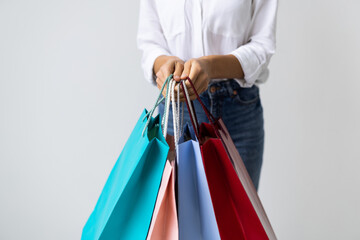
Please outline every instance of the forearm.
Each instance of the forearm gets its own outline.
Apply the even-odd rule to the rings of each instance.
[[[236,78],[240,79],[244,78],[244,73],[240,63],[237,58],[233,55],[229,54],[230,55],[212,55],[201,57],[199,58],[204,60],[207,62],[209,77],[210,79],[229,78]]]

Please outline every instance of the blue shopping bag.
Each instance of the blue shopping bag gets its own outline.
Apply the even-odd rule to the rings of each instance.
[[[192,128],[186,124],[182,135],[179,140],[177,147],[178,182],[178,198],[179,230],[179,239],[188,240],[196,240],[200,239],[215,240],[220,240],[220,237],[209,190],[204,168],[198,140],[197,140]]]
[[[94,209],[83,229],[81,240],[106,239],[146,239],[160,184],[169,148],[162,133],[159,119],[159,115],[153,118],[144,110],[123,149],[111,172]],[[146,122],[149,117],[149,123]],[[145,128],[145,134],[142,134]]]

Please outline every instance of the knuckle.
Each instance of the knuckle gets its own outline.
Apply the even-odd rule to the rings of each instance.
[[[165,64],[161,66],[159,70],[160,74],[163,75],[165,74],[165,76],[169,68],[169,65]]]
[[[184,68],[184,64],[179,64],[177,67],[178,69],[182,71]]]
[[[176,67],[178,68],[175,68],[175,73],[179,73],[183,71],[184,70],[180,67]]]

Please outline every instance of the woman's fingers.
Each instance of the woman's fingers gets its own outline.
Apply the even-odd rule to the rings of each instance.
[[[208,87],[208,79],[205,73],[201,73],[197,78],[197,79],[193,84],[196,90],[196,91],[199,95],[205,91]],[[189,93],[190,97],[191,98],[193,99],[197,97],[194,91],[190,92],[192,93]],[[190,82],[189,85],[191,86]],[[191,88],[192,90],[192,87]]]
[[[195,86],[196,88],[199,84],[199,79],[198,81],[199,75],[203,74],[203,70],[201,66],[196,59],[191,59],[189,62],[190,68],[189,73],[188,75],[192,82]],[[189,95],[191,96],[195,94],[192,88],[192,87],[188,81],[188,80],[185,82],[188,89]],[[198,88],[195,89],[198,90]]]
[[[181,78],[180,76],[181,80],[184,80],[189,76],[191,68],[191,60],[190,60],[186,62],[185,61],[183,72],[182,70]]]
[[[188,91],[187,91],[191,100],[193,100],[197,97],[190,83],[187,79],[188,76],[191,80],[196,90],[199,94],[206,90],[208,85],[208,78],[204,70],[203,64],[199,60],[195,59],[191,59],[184,63],[181,61],[175,61],[170,64],[165,64],[162,66],[157,74],[157,82],[158,88],[161,88],[167,77],[173,72],[173,79],[178,82],[181,80],[186,80],[184,82]],[[176,98],[179,91],[180,102],[185,100],[184,94],[179,84],[176,84],[175,91],[174,89]],[[164,97],[165,96],[166,88],[163,92]]]
[[[175,68],[168,64],[164,64],[156,74],[157,78],[156,80],[157,86],[160,90],[161,89],[165,82],[167,78],[171,73],[173,70]],[[166,93],[167,87],[165,84],[164,90],[163,88],[162,94],[165,98],[166,97]]]
[[[160,90],[164,82],[162,78],[158,76],[157,75],[156,82],[157,86],[159,89]]]
[[[157,86],[160,91],[164,83],[165,82],[163,78],[159,78],[159,76],[156,80]],[[166,96],[166,84],[162,92],[162,94],[165,98]]]
[[[179,91],[179,95],[180,99],[183,99],[184,98],[184,94],[180,85],[180,83],[176,84],[174,91],[175,96],[177,99],[177,94]]]
[[[189,78],[195,83],[200,73],[202,73],[202,69],[200,65],[197,61],[192,61],[189,75]]]
[[[184,69],[184,64],[181,62],[176,62],[175,65],[175,70],[173,74],[173,79],[178,82],[180,81],[180,77]]]
[[[201,82],[201,78],[200,80],[199,75],[192,75],[193,78],[190,77],[190,78],[192,82],[195,87],[195,88],[198,93],[199,88],[198,87]],[[188,90],[188,92],[190,96],[195,95],[195,93],[192,86],[189,81],[190,80],[186,80],[185,83],[186,86]]]
[[[161,66],[156,74],[157,79],[156,80],[157,86],[160,90],[163,85],[170,74],[173,74],[173,79],[177,81],[180,81],[180,76],[183,71],[184,67],[184,62],[180,59],[176,57],[172,57]],[[165,85],[162,95],[166,96],[166,87]]]
[[[180,91],[179,96],[181,102],[185,101],[185,95],[183,89],[180,85],[180,83],[176,85],[178,86],[176,87],[175,88],[175,96],[177,99],[177,92]],[[196,99],[196,96],[193,91],[191,86],[188,81],[184,81],[185,85],[186,88],[189,95],[189,97],[194,96],[195,96]],[[192,100],[194,100],[193,98]],[[194,94],[191,94],[192,93]]]
[[[195,81],[191,80],[195,88],[198,93],[199,94],[206,90],[207,86],[208,85],[204,83],[207,83],[206,79],[205,74],[201,74],[195,78]],[[186,89],[191,99],[192,100],[196,99],[196,95],[191,84],[190,84],[189,80],[185,80],[187,81],[184,81]],[[175,94],[180,90],[180,97],[183,101],[184,97],[184,93],[182,89],[179,84],[178,83],[178,87],[175,88]],[[180,87],[180,89],[178,88]]]
[[[178,82],[182,80],[186,80],[184,82],[188,91],[187,91],[191,100],[195,100],[197,97],[190,83],[187,79],[188,76],[191,80],[198,94],[200,94],[206,90],[209,82],[209,78],[207,74],[206,67],[199,59],[191,59],[184,63],[181,59],[175,59],[163,64],[156,75],[157,76],[156,83],[160,90],[165,81],[168,76],[173,72],[173,79]],[[183,91],[179,83],[175,87],[174,92],[176,100],[179,91],[179,98],[181,102],[185,102],[185,96]],[[162,94],[166,97],[166,85]]]

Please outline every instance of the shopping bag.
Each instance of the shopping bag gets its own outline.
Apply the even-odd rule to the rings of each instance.
[[[229,154],[226,148],[219,132],[219,129],[225,130],[225,125],[219,127],[219,123],[206,108],[199,97],[189,77],[188,80],[194,91],[209,120],[210,124],[202,123],[198,129],[197,124],[196,116],[191,116],[191,120],[196,130],[195,131],[202,144],[201,149],[207,179],[209,187],[214,210],[218,225],[221,239],[276,239],[275,235],[268,221],[270,228],[265,229],[267,223],[263,224],[255,208],[260,209],[256,202],[254,204],[250,199],[229,157]],[[181,84],[184,93],[186,93],[186,84]],[[190,104],[189,98],[185,98],[188,107]],[[224,136],[227,132],[223,131],[223,137],[229,137],[229,135]],[[242,158],[238,158],[237,161]]]
[[[163,135],[159,115],[153,119],[152,115],[156,106],[148,112],[146,108],[141,115],[122,151],[111,172],[94,209],[83,229],[82,234],[82,240],[103,239],[146,239],[148,232],[157,196],[169,148]],[[158,99],[160,99],[165,83],[160,92]],[[166,83],[173,77],[169,76]]]
[[[220,239],[217,227],[215,216],[212,207],[210,195],[206,180],[205,173],[203,167],[199,145],[189,127],[186,125],[184,133],[181,138],[180,116],[180,103],[179,90],[177,97],[177,105],[175,101],[174,89],[177,82],[171,80],[170,85],[170,94],[166,94],[171,96],[172,103],[174,139],[175,147],[177,155],[177,200],[179,219],[179,239]],[[164,121],[167,122],[168,112],[170,98],[166,98],[164,112]],[[164,239],[175,239],[173,238],[161,238]],[[170,147],[173,144],[169,143]]]
[[[178,224],[176,202],[175,194],[176,164],[173,151],[171,146],[164,170],[160,187],[157,198],[149,231],[147,238],[149,240],[158,240],[165,239],[178,240]],[[169,147],[174,142],[170,140]],[[172,139],[168,134],[167,139]]]
[[[241,157],[235,145],[232,140],[230,135],[226,127],[221,118],[216,120],[214,127],[205,124],[203,126],[206,130],[208,137],[217,138],[215,131],[217,130],[220,138],[232,163],[238,177],[241,183],[244,188],[249,199],[268,237],[272,240],[276,239],[276,236],[269,220],[258,195],[256,190],[250,177],[248,173]]]
[[[147,112],[146,109],[140,117],[134,129],[124,147],[116,163],[111,172],[98,201],[83,230],[82,239],[145,239],[147,235],[165,163],[169,148],[162,134],[159,124],[159,116],[151,120],[148,133],[142,136],[142,131],[145,126],[146,120],[145,116]]]
[[[179,239],[189,240],[194,239],[194,240],[203,239],[211,240],[220,239],[219,231],[217,225],[210,195],[209,189],[206,178],[199,144],[193,132],[187,124],[184,129],[184,133],[180,139],[177,150],[178,172],[178,197],[179,219]]]
[[[239,236],[239,239],[268,239],[268,238],[245,191],[232,165],[225,149],[220,139],[216,138],[209,138],[202,146],[202,154],[206,173],[211,195],[213,202],[216,216],[218,221],[221,237],[223,239],[234,239],[235,236]],[[207,133],[202,129],[206,126],[202,123],[200,133],[205,135]]]

